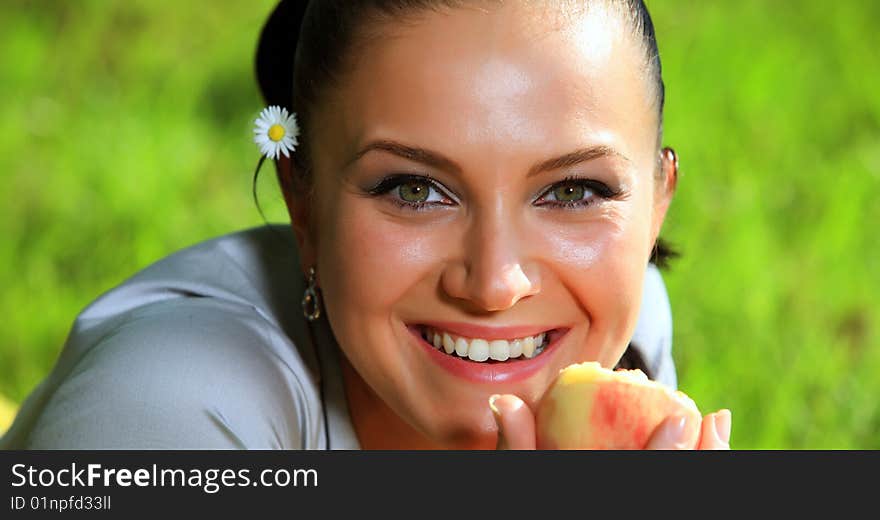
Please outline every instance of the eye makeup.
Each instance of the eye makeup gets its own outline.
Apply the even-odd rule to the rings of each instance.
[[[460,203],[456,197],[450,194],[450,190],[428,174],[398,173],[386,175],[364,190],[368,196],[385,198],[404,209],[424,211],[443,206],[454,206]],[[595,179],[571,175],[546,187],[532,203],[536,206],[550,209],[555,208],[569,210],[582,209],[602,201],[619,198],[622,194],[622,190],[614,189],[602,182]]]
[[[367,193],[374,197],[385,197],[403,208],[418,211],[423,211],[436,206],[449,206],[457,204],[455,200],[440,183],[428,175],[412,174],[392,174],[382,178],[373,186],[367,189]]]
[[[600,200],[608,200],[618,198],[622,191],[614,190],[601,181],[575,176],[569,176],[564,179],[549,186],[534,203],[539,206],[548,206],[566,209],[576,209],[585,207],[596,203]]]

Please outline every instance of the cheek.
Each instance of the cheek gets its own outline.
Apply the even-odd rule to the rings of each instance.
[[[601,220],[580,224],[566,223],[546,228],[539,243],[546,261],[558,279],[564,294],[571,298],[590,324],[585,355],[606,365],[614,365],[631,337],[637,321],[645,270],[648,260],[646,244],[650,239],[650,220],[646,212],[635,209],[647,206],[621,203],[606,211]]]
[[[545,225],[540,233],[534,233],[539,238],[540,248],[553,263],[565,266],[565,271],[587,279],[606,273],[628,273],[638,264],[643,271],[647,260],[645,253],[650,234],[650,212],[636,209],[647,206],[628,203],[617,203],[604,210],[601,217],[589,222],[579,223],[569,222]]]
[[[436,264],[441,253],[440,244],[427,232],[417,226],[394,224],[377,212],[371,202],[359,198],[346,204],[337,212],[324,215],[322,222],[324,230],[319,251],[321,266],[321,283],[328,305],[343,311],[347,317],[359,320],[370,317],[387,318],[388,310],[430,272],[430,266]]]

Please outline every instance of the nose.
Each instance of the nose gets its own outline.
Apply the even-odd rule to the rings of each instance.
[[[537,265],[529,260],[524,247],[528,242],[510,218],[499,213],[490,218],[474,218],[463,238],[464,247],[459,259],[448,264],[443,272],[442,283],[444,291],[453,298],[467,301],[482,311],[498,311],[508,309],[522,299],[540,293],[540,275]]]

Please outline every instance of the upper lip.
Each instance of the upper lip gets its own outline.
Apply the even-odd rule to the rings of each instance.
[[[470,338],[479,338],[489,340],[503,339],[508,340],[538,335],[561,327],[556,326],[538,325],[520,325],[498,326],[488,326],[470,323],[459,322],[426,321],[417,323],[418,326],[427,327],[446,332],[463,337]]]

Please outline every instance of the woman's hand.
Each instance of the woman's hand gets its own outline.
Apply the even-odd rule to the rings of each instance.
[[[682,437],[687,430],[684,417],[669,417],[656,430],[649,441],[646,449],[658,450],[675,449],[730,450],[729,441],[731,426],[731,414],[729,410],[724,409],[705,415],[702,420],[700,437],[694,441]],[[522,450],[536,449],[535,424],[534,414],[522,400],[513,395],[506,394],[490,398],[490,403],[499,431],[498,436],[497,449]]]

